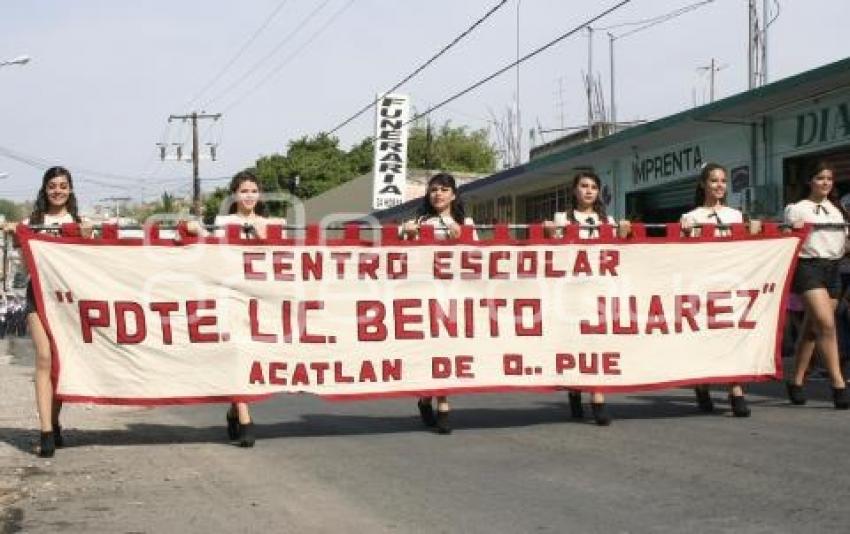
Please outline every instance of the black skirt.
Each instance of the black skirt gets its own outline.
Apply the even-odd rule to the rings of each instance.
[[[792,282],[792,289],[794,293],[801,294],[808,290],[821,288],[826,289],[830,297],[834,299],[839,298],[841,291],[841,282],[839,270],[839,264],[840,260],[833,260],[822,258],[800,258],[797,265],[797,269]]]

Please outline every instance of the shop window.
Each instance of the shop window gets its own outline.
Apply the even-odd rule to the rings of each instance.
[[[552,220],[555,212],[566,210],[567,186],[563,186],[522,198],[524,209],[524,222],[529,223],[538,223],[547,220]]]
[[[474,221],[478,224],[493,224],[496,222],[495,217],[495,207],[493,199],[477,203],[472,206],[471,215]]]
[[[510,194],[496,198],[496,210],[495,219],[500,223],[511,223],[513,220],[513,200]]]

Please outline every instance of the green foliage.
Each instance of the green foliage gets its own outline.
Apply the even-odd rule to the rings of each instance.
[[[319,195],[356,177],[371,172],[373,164],[374,138],[368,137],[347,151],[339,148],[339,138],[321,133],[313,136],[304,136],[289,143],[285,154],[274,154],[261,157],[251,171],[256,174],[265,193],[292,193],[299,198],[306,199]],[[414,124],[409,131],[408,158],[408,168],[487,173],[496,169],[496,152],[489,142],[487,130],[470,131],[465,127],[453,127],[447,122],[432,132],[429,145],[427,127],[421,124]],[[220,187],[207,197],[204,204],[205,221],[210,222],[218,212],[221,201],[229,195],[227,187]],[[269,202],[270,215],[278,216],[283,215],[285,207],[282,202]],[[299,186],[293,187],[295,177],[299,177]]]
[[[453,127],[448,120],[441,127],[431,127],[430,138],[430,151],[428,125],[417,123],[409,130],[408,151],[408,166],[412,168],[481,173],[490,173],[496,169],[497,155],[489,140],[487,129],[482,129],[469,131],[465,126]]]
[[[5,216],[6,221],[19,221],[29,213],[25,213],[24,206],[23,206],[7,199],[0,199],[0,214]]]

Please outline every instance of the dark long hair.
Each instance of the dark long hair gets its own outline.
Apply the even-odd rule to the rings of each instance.
[[[703,207],[705,203],[705,197],[707,188],[707,184],[712,172],[716,170],[720,170],[728,177],[728,173],[725,167],[716,163],[706,163],[702,168],[697,185],[695,190],[694,203],[695,208]],[[725,205],[726,201],[726,192],[721,200],[721,204]],[[728,191],[728,184],[727,186],[727,193]]]
[[[252,182],[256,184],[258,189],[259,197],[254,209],[255,214],[263,217],[267,217],[267,209],[265,203],[261,200],[263,192],[262,185],[256,176],[252,173],[248,171],[241,171],[234,176],[231,181],[229,187],[231,195],[230,205],[228,211],[229,214],[236,214],[238,201],[236,200],[235,196],[241,185],[246,182]]]
[[[63,176],[67,179],[69,186],[69,195],[65,205],[66,210],[70,214],[74,221],[79,223],[81,219],[78,214],[78,205],[76,197],[73,190],[73,182],[71,174],[66,168],[59,166],[54,166],[45,171],[39,191],[31,214],[29,218],[29,224],[34,225],[39,225],[43,224],[45,215],[49,210],[50,205],[47,195],[47,185],[49,181],[57,177]]]
[[[437,185],[451,188],[455,196],[450,207],[450,213],[453,219],[459,224],[463,224],[465,217],[465,209],[462,200],[459,196],[455,179],[451,174],[445,173],[438,173],[430,178],[426,187],[426,192],[423,198],[417,213],[417,219],[429,218],[438,215],[431,203],[430,198],[430,189],[432,185]]]
[[[822,160],[817,160],[806,166],[804,173],[804,178],[801,200],[808,198],[811,193],[811,183],[815,176],[826,170],[831,172],[833,176],[833,186],[827,196],[827,198],[841,213],[845,221],[850,220],[850,216],[842,205],[838,196],[837,188],[835,186],[835,178],[836,172],[834,166],[826,161]]]
[[[567,216],[572,223],[580,223],[575,219],[574,210],[578,208],[579,204],[576,194],[580,181],[585,178],[591,179],[596,185],[598,189],[598,195],[592,206],[593,211],[596,213],[600,220],[600,224],[607,224],[607,211],[602,198],[602,186],[600,178],[593,171],[580,171],[574,176],[570,190],[570,195],[568,203]]]

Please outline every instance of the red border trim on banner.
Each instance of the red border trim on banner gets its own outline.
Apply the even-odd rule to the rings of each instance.
[[[334,401],[426,396],[436,396],[478,393],[543,392],[567,390],[609,393],[623,393],[666,389],[704,384],[722,384],[760,382],[781,379],[783,374],[781,347],[791,285],[802,245],[811,230],[810,224],[799,230],[781,232],[778,223],[764,223],[762,234],[748,235],[743,224],[725,237],[694,237],[684,236],[678,223],[667,224],[667,235],[663,237],[647,237],[643,225],[632,225],[632,235],[625,238],[616,237],[612,232],[601,232],[598,238],[579,238],[576,225],[570,225],[562,238],[545,238],[542,225],[530,225],[528,239],[512,239],[507,225],[494,226],[494,239],[474,240],[471,228],[464,228],[460,239],[435,240],[429,226],[423,226],[419,240],[409,241],[400,239],[397,226],[384,226],[379,240],[362,240],[353,225],[348,225],[342,238],[323,239],[319,226],[309,225],[303,238],[283,238],[280,225],[269,232],[271,239],[253,239],[186,236],[185,232],[178,228],[178,239],[161,239],[157,225],[149,225],[144,228],[146,238],[117,238],[117,232],[105,228],[103,238],[84,238],[72,230],[69,237],[59,237],[33,231],[24,225],[18,225],[17,234],[29,271],[35,297],[37,314],[49,338],[52,355],[51,377],[56,398],[62,402],[149,406],[263,401],[276,394],[300,392],[272,392],[255,395],[146,398],[103,397],[60,394],[56,391],[61,365],[61,359],[44,312],[45,304],[39,276],[29,244],[31,240],[68,244],[83,244],[91,246],[154,246],[179,247],[195,244],[291,246],[367,247],[386,246],[453,246],[458,244],[478,246],[580,244],[588,245],[607,244],[617,245],[644,244],[693,243],[772,240],[792,237],[799,239],[787,275],[782,295],[776,328],[774,372],[770,374],[723,377],[711,377],[626,386],[572,386],[558,385],[461,387],[433,390],[409,390],[359,394],[316,394],[325,399]]]

